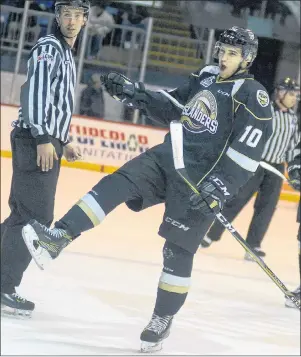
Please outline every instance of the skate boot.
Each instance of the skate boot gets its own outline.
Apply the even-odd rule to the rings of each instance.
[[[206,234],[201,240],[199,246],[200,249],[204,248],[208,248],[212,243],[213,242]]]
[[[57,228],[50,229],[34,220],[31,220],[27,225],[23,227],[22,231],[22,235],[26,245],[32,257],[40,269],[44,270],[45,265],[57,257],[60,253],[67,245],[71,243],[72,239],[71,235],[69,235],[67,231],[63,229]]]
[[[34,303],[27,300],[16,293],[9,294],[3,293],[1,293],[1,315],[6,315],[18,317],[31,317],[32,312],[35,308],[35,304]]]
[[[161,317],[153,313],[151,320],[140,335],[141,345],[141,352],[145,352],[148,353],[162,350],[163,340],[169,336],[170,332],[171,324],[172,324],[173,316],[168,316],[168,315]]]
[[[285,306],[289,308],[297,308],[297,307],[287,296],[285,299]],[[300,305],[300,286],[295,290],[293,292],[294,296],[295,296],[297,300],[298,299]]]
[[[263,251],[262,251],[260,247],[256,247],[252,248],[255,253],[261,258],[265,257],[266,255],[267,254]],[[254,261],[251,255],[247,252],[246,251],[244,258],[244,260],[249,261]]]

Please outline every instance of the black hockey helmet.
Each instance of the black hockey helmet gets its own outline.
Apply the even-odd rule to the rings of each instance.
[[[278,83],[277,82],[276,89],[280,90],[293,91],[300,91],[300,87],[295,80],[290,77],[286,77]]]
[[[84,10],[84,14],[88,17],[90,8],[90,1],[88,0],[56,0],[55,3],[55,12],[56,16],[58,16],[60,12],[60,9],[65,6],[70,6],[76,8],[81,8]]]
[[[251,30],[234,26],[226,30],[220,35],[218,40],[215,45],[214,50],[213,57],[218,59],[219,51],[222,44],[227,44],[236,47],[240,47],[242,50],[242,55],[244,60],[248,60],[247,68],[249,68],[252,64],[257,55],[258,47],[258,38]]]

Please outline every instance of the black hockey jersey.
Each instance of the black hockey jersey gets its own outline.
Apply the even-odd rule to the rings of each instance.
[[[265,88],[248,73],[237,75],[225,80],[219,78],[219,66],[207,66],[199,72],[191,74],[187,82],[182,86],[170,91],[146,91],[147,101],[145,114],[158,120],[168,123],[173,120],[181,119],[184,129],[184,161],[187,169],[192,179],[199,183],[207,177],[213,175],[221,179],[228,189],[232,196],[254,173],[257,169],[266,143],[272,133],[271,109],[270,100]],[[167,166],[172,164],[170,134],[168,133],[165,139],[166,158],[165,162]],[[158,150],[162,150],[161,144]]]

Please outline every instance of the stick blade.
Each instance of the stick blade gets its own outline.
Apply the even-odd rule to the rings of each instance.
[[[173,157],[174,165],[176,170],[184,168],[183,149],[183,127],[181,122],[179,121],[172,121],[170,124],[170,129],[172,148]]]
[[[260,161],[260,166],[261,166],[267,170],[272,172],[281,178],[285,181],[287,182],[288,181],[286,177],[278,170],[271,165],[263,161]]]

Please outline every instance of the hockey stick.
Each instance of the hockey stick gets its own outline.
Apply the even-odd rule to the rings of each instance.
[[[281,281],[269,268],[261,258],[257,256],[257,255],[236,230],[227,220],[221,213],[215,214],[215,216],[223,226],[227,229],[246,251],[271,279],[288,298],[300,309],[300,303],[293,293],[289,291],[285,285]],[[195,183],[190,179],[185,167],[183,155],[183,128],[181,122],[177,121],[172,121],[170,125],[171,140],[172,144],[172,149],[174,165],[176,171],[187,184],[191,189],[194,193],[200,194],[197,187]]]
[[[278,170],[271,165],[263,161],[260,161],[260,166],[261,166],[265,169],[271,172],[272,172],[281,178],[285,181],[289,183],[289,181],[285,176],[284,174],[283,174]]]

